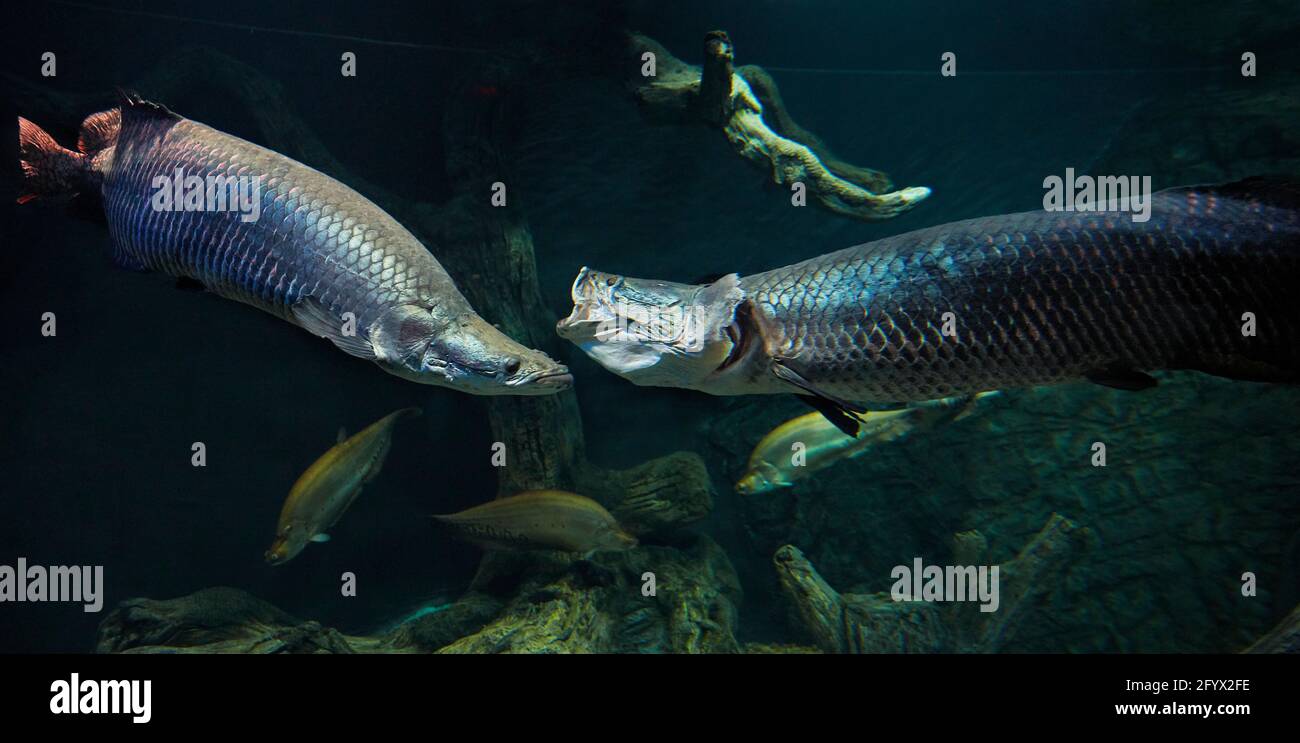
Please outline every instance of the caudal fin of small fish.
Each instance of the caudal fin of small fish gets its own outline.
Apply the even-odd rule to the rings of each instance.
[[[46,132],[34,123],[20,116],[18,120],[19,138],[19,154],[26,190],[17,200],[20,205],[42,197],[70,196],[75,194],[89,165],[89,158],[86,154],[70,150],[61,146]]]
[[[423,410],[418,407],[409,407],[394,411],[386,416],[383,420],[387,426],[391,427],[404,420],[415,418],[422,416]]]

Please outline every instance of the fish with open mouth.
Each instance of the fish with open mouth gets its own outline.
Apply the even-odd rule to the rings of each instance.
[[[18,199],[21,204],[38,197],[61,198],[78,192],[99,196],[112,238],[114,262],[127,269],[158,272],[198,283],[217,295],[250,304],[327,339],[344,352],[373,362],[387,372],[414,381],[482,395],[552,395],[573,383],[568,370],[542,352],[524,347],[478,316],[443,267],[415,236],[371,201],[335,179],[280,154],[173,113],[164,107],[127,94],[119,107],[89,116],[83,123],[77,152],[63,148],[34,123],[19,117],[20,158],[29,191]]]
[[[733,273],[705,285],[638,279],[583,268],[572,285],[573,311],[556,330],[607,369],[640,385],[689,388],[719,395],[796,393],[848,433],[856,433],[854,414],[916,401],[1085,379],[1125,390],[1154,386],[1149,370],[1191,369],[1238,380],[1300,383],[1300,185],[1272,178],[1253,178],[1229,184],[1168,189],[1152,195],[1150,219],[1137,222],[1124,213],[1035,211],[954,222],[875,241],[743,278]]]

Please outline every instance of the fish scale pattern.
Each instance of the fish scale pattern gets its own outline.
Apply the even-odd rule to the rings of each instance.
[[[1126,213],[1037,211],[957,222],[858,246],[742,279],[741,285],[754,304],[768,355],[780,358],[823,391],[856,402],[917,400],[1141,370],[1189,368],[1238,378],[1295,382],[1300,365],[1300,321],[1295,295],[1300,289],[1300,218],[1296,210],[1246,195],[1225,196],[1212,191],[1179,189],[1154,195],[1149,222],[1137,222]],[[1247,312],[1257,322],[1254,335],[1242,332]]]
[[[443,268],[416,238],[376,205],[330,177],[259,146],[185,119],[125,111],[111,166],[102,183],[106,216],[114,239],[116,260],[129,267],[196,279],[219,295],[236,299],[292,320],[291,306],[309,296],[334,313],[354,312],[362,329],[393,305],[409,303],[431,308],[439,304],[452,313],[472,311]],[[163,177],[169,185],[177,173],[207,183],[210,175],[241,179],[248,189],[260,185],[260,213],[255,221],[243,221],[241,211],[208,199],[201,210],[155,208],[155,178]]]

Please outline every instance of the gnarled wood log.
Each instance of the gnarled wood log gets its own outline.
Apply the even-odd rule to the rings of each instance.
[[[1085,546],[1088,531],[1056,513],[1014,559],[999,567],[998,607],[989,613],[959,601],[943,604],[921,601],[896,601],[889,593],[861,594],[841,594],[832,589],[798,548],[788,545],[778,548],[773,559],[780,585],[792,603],[800,623],[819,648],[827,652],[854,653],[959,652],[996,652],[1007,646],[1031,605],[1063,573],[1076,549]],[[963,532],[954,538],[954,559],[957,565],[969,565],[983,556],[987,544],[979,532]]]
[[[891,192],[890,178],[882,172],[845,163],[830,153],[822,142],[792,121],[770,75],[757,66],[733,69],[733,47],[725,31],[713,31],[705,36],[703,69],[685,64],[652,39],[635,33],[628,38],[629,69],[636,71],[628,80],[645,120],[655,124],[684,124],[701,123],[720,128],[739,156],[769,171],[777,185],[802,183],[818,205],[840,215],[867,221],[889,219],[916,206],[931,194],[926,187],[910,187]],[[656,73],[651,77],[642,75],[644,56],[653,55]]]

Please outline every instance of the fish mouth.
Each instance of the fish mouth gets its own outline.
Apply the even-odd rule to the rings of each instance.
[[[748,348],[732,327],[745,296],[736,274],[729,274],[710,284],[684,284],[660,280],[640,279],[596,271],[584,266],[572,284],[571,295],[573,306],[570,315],[556,324],[557,334],[571,342],[606,369],[642,386],[692,387],[702,383],[726,363],[740,358]]]
[[[519,380],[508,384],[510,388],[521,388],[521,390],[535,390],[537,394],[551,394],[568,389],[574,385],[574,377],[564,365],[556,368],[540,371],[527,376]]]
[[[586,334],[584,330],[594,334],[595,329],[583,327],[613,320],[617,317],[610,307],[613,303],[610,289],[620,281],[620,277],[598,273],[583,265],[571,286],[571,299],[574,306],[569,316],[557,322],[556,329],[560,336],[576,342],[578,338]]]

